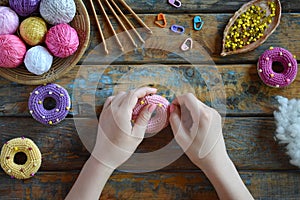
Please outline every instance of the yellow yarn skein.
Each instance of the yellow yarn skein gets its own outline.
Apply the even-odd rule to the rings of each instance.
[[[42,18],[38,17],[29,17],[22,22],[19,29],[20,29],[20,34],[24,41],[29,45],[34,46],[40,44],[44,42],[47,31],[47,25],[45,21]]]

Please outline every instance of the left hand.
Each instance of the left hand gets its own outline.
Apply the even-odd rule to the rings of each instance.
[[[102,112],[100,116],[98,128],[97,139],[95,146],[92,152],[92,156],[105,165],[110,168],[115,169],[129,159],[143,139],[149,121],[153,112],[156,108],[157,105],[153,104],[148,105],[141,111],[133,127],[131,123],[132,111],[140,97],[141,98],[147,95],[156,93],[157,89],[147,87],[143,87],[126,93],[122,92],[115,96],[109,97],[104,104]]]

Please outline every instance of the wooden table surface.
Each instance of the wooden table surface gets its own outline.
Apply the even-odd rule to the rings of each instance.
[[[226,96],[226,115],[223,131],[228,152],[233,161],[236,165],[243,180],[256,199],[300,199],[300,170],[289,163],[289,158],[285,153],[285,147],[274,140],[276,125],[273,114],[277,107],[275,96],[280,95],[289,98],[300,98],[300,75],[298,75],[294,83],[285,89],[276,89],[265,86],[259,78],[256,69],[256,63],[260,55],[271,46],[279,46],[287,49],[300,59],[300,1],[290,0],[282,0],[283,13],[280,25],[267,41],[255,50],[245,54],[224,57],[220,56],[223,31],[229,19],[247,0],[234,1],[224,0],[182,0],[182,7],[177,9],[169,5],[166,0],[162,1],[148,0],[125,0],[131,7],[145,22],[148,26],[153,27],[156,15],[160,12],[165,13],[169,24],[180,24],[186,27],[185,35],[190,37],[203,46],[210,55],[215,64],[222,79]],[[24,181],[11,179],[0,169],[0,199],[64,199],[77,177],[84,163],[90,155],[79,138],[73,118],[79,113],[87,115],[95,111],[99,116],[104,100],[113,93],[116,86],[120,88],[127,88],[128,82],[118,80],[132,68],[151,63],[159,63],[162,79],[167,71],[171,69],[181,73],[189,83],[196,91],[197,97],[209,105],[214,98],[210,99],[209,91],[201,81],[201,74],[191,72],[191,64],[187,62],[175,54],[147,49],[143,54],[139,51],[133,51],[121,56],[109,67],[101,63],[90,63],[91,70],[106,70],[99,84],[92,80],[92,73],[77,75],[78,70],[85,65],[84,59],[93,52],[95,47],[101,42],[91,10],[90,2],[85,0],[91,19],[91,41],[86,53],[79,64],[66,75],[55,82],[66,88],[72,97],[74,86],[74,79],[79,80],[82,91],[81,99],[73,99],[72,111],[68,117],[58,125],[50,127],[39,124],[29,114],[27,106],[29,94],[35,87],[22,85],[0,78],[0,125],[1,129],[0,146],[6,141],[16,137],[25,136],[31,138],[39,147],[43,156],[43,164],[35,177]],[[157,171],[146,173],[128,173],[120,171],[115,171],[104,188],[101,199],[174,199],[179,200],[218,199],[214,189],[204,174],[191,163],[187,157],[184,155],[168,166]],[[167,127],[154,137],[145,139],[138,149],[139,152],[150,152],[161,148],[172,139],[171,128]],[[194,31],[192,27],[192,20],[195,15],[200,15],[205,23],[201,31]],[[96,105],[90,108],[85,97],[91,94],[96,96]],[[157,84],[159,91],[168,97],[172,96],[167,88],[162,85]],[[188,89],[179,84],[175,86],[183,93]],[[93,84],[98,84],[96,95],[92,90]],[[110,32],[106,30],[104,35],[109,36]],[[141,72],[141,79],[147,76]],[[168,41],[161,40],[162,45]],[[123,31],[118,27],[117,32]],[[99,13],[99,20],[103,16]],[[195,65],[204,65],[200,62]]]

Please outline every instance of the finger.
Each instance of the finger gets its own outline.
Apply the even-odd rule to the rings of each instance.
[[[133,128],[132,135],[139,138],[143,138],[148,125],[150,119],[152,114],[156,108],[158,106],[155,104],[149,104],[148,106],[144,107],[142,111],[140,113],[135,123]]]
[[[181,146],[183,150],[186,150],[186,141],[188,141],[188,136],[187,132],[184,128],[183,124],[182,123],[180,111],[179,107],[175,105],[171,105],[169,121],[174,135],[174,137],[178,144]]]
[[[107,108],[109,106],[110,106],[112,101],[115,97],[116,96],[111,96],[107,98],[103,106],[103,110]]]
[[[192,118],[194,122],[199,121],[199,119],[201,111],[204,107],[202,107],[206,104],[204,104],[195,97],[192,93],[189,93],[181,96],[179,96],[171,103],[175,105],[179,105],[181,109],[186,109],[189,111]]]
[[[135,107],[135,106],[138,100],[138,99],[150,94],[154,94],[158,91],[157,90],[156,88],[145,87],[144,87],[131,91],[122,104],[122,108],[123,106],[131,110]]]
[[[128,94],[126,92],[122,91],[117,94],[112,102],[112,105],[116,108],[118,108],[123,100],[125,95]]]

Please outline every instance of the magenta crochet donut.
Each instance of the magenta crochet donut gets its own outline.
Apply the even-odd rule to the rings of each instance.
[[[146,133],[156,133],[160,131],[164,128],[169,124],[169,112],[168,108],[170,103],[167,99],[159,95],[148,95],[150,96],[146,96],[143,98],[139,99],[136,105],[133,110],[132,121],[133,119],[133,123],[137,118],[142,109],[149,104],[156,104],[157,106],[154,116],[153,115],[149,121],[146,131]]]
[[[62,87],[56,84],[48,84],[37,87],[32,93],[31,93],[28,104],[29,110],[33,118],[40,122],[41,123],[49,125],[53,125],[58,123],[66,117],[70,109],[70,98],[68,92]],[[44,106],[44,102],[47,98],[51,102],[53,102],[53,104],[51,108],[45,108]]]
[[[289,85],[295,80],[297,74],[298,64],[297,66],[297,61],[291,53],[287,50],[283,48],[278,47],[272,48],[271,46],[271,48],[263,53],[259,58],[257,67],[259,76],[266,85],[273,87],[280,88],[285,87]],[[281,64],[283,68],[282,70],[276,72],[273,68],[273,63],[277,62]]]

